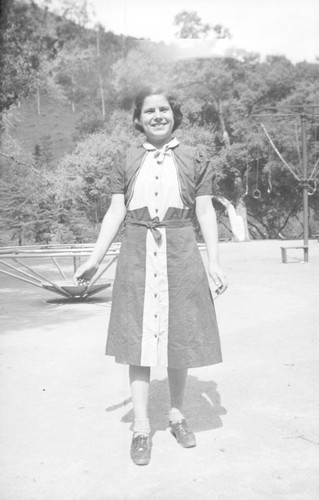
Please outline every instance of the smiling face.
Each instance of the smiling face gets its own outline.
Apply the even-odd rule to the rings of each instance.
[[[172,109],[168,101],[164,95],[155,95],[146,96],[141,109],[141,114],[139,119],[139,123],[143,129],[148,141],[156,147],[159,148],[168,142],[171,138],[172,131],[174,126],[174,117]]]

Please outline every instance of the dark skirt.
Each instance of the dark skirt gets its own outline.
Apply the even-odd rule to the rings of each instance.
[[[160,331],[158,336],[145,331],[145,315],[154,313],[145,309],[149,289],[146,276],[148,253],[147,234],[151,231],[144,226],[127,225],[118,260],[113,290],[112,305],[107,338],[106,354],[114,356],[117,363],[147,366],[157,366],[163,364],[147,360],[147,355],[141,354],[145,335],[149,336],[148,345],[154,341],[155,345],[149,349],[155,348],[162,335],[165,339],[160,348],[167,350],[165,365],[177,369],[197,367],[215,364],[222,361],[220,341],[214,305],[202,259],[196,241],[193,227],[168,227],[161,230],[165,232],[162,253],[165,252],[166,266],[163,280],[167,279],[167,293],[162,296],[169,302],[161,307],[159,313],[167,315],[166,332]]]

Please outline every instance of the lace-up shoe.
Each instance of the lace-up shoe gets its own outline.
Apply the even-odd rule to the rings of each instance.
[[[137,465],[145,465],[149,464],[151,457],[151,439],[149,435],[139,435],[135,436],[133,435],[130,452],[131,458],[133,462]]]
[[[177,422],[170,422],[171,431],[172,435],[176,438],[177,442],[182,446],[186,448],[195,447],[196,445],[196,441],[194,433],[190,430],[187,423],[185,419],[182,420]]]

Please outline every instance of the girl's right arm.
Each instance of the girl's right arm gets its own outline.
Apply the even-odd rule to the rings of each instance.
[[[111,204],[103,220],[99,235],[96,243],[91,255],[87,261],[78,268],[74,276],[75,280],[85,280],[89,281],[93,277],[116,235],[126,215],[126,209],[123,194],[114,194],[112,197]]]

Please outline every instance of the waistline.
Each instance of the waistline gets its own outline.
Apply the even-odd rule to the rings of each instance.
[[[193,225],[192,219],[188,217],[181,218],[175,219],[168,219],[160,221],[158,217],[153,218],[148,220],[138,219],[132,214],[128,212],[126,220],[126,224],[130,226],[141,226],[145,227],[151,231],[156,242],[160,244],[162,240],[162,235],[158,228],[181,228]]]

